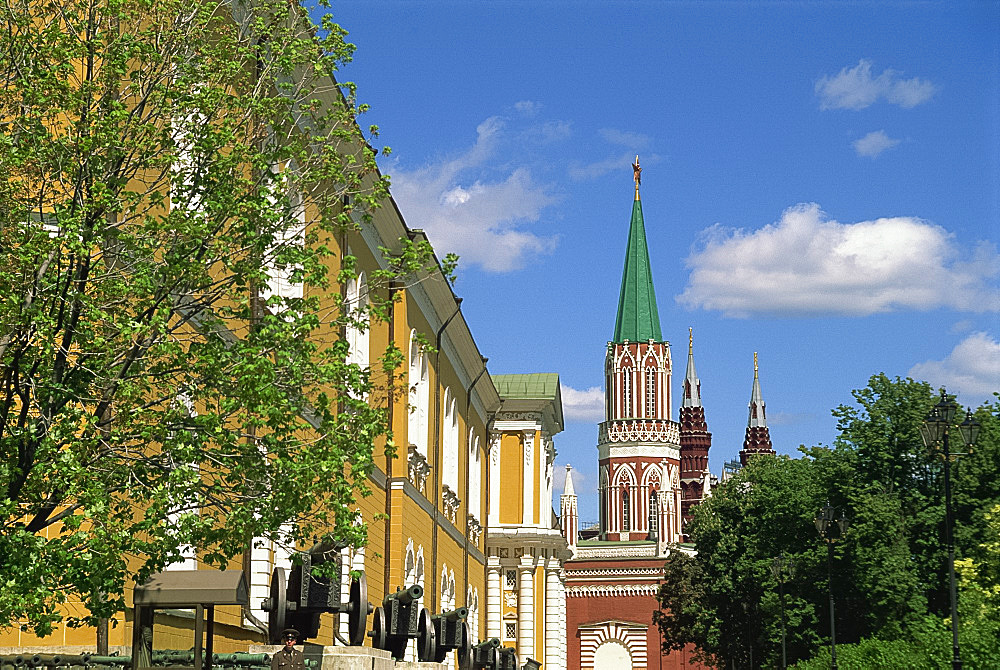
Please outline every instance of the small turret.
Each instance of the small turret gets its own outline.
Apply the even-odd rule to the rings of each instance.
[[[693,351],[693,329],[689,329],[689,349],[686,376],[684,382],[682,404],[679,417],[680,423],[682,510],[682,520],[685,525],[692,516],[691,508],[707,497],[706,488],[707,484],[704,477],[709,465],[709,451],[711,447],[711,434],[708,430],[701,398],[700,379],[696,375]]]
[[[560,498],[560,521],[561,531],[567,542],[569,550],[575,557],[578,539],[578,527],[577,498],[572,479],[572,467],[567,463],[566,468],[566,475],[563,493]]]
[[[763,400],[759,381],[757,352],[754,352],[754,374],[751,398],[749,405],[749,413],[743,448],[740,452],[740,462],[744,467],[751,456],[762,454],[775,455],[766,421],[766,406]]]

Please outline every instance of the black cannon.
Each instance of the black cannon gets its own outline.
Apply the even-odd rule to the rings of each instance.
[[[501,644],[498,638],[492,638],[471,647],[469,658],[464,666],[460,662],[459,667],[463,670],[496,670],[499,666],[499,654],[498,650]]]
[[[386,596],[382,606],[375,608],[372,629],[369,635],[373,638],[373,647],[389,651],[395,660],[399,661],[403,659],[408,641],[412,639],[416,639],[418,659],[429,660],[435,648],[435,631],[428,609],[419,606],[418,600],[423,594],[423,587],[414,585]]]
[[[499,651],[499,659],[498,670],[520,670],[515,649],[507,647],[502,647]]]
[[[460,607],[451,611],[432,616],[431,619],[435,634],[435,645],[430,658],[418,660],[427,661],[444,662],[448,653],[454,650],[458,650],[458,666],[463,668],[471,651],[471,632],[467,622],[468,612],[468,607]]]
[[[281,568],[273,568],[269,596],[260,607],[269,613],[268,632],[271,643],[280,644],[281,632],[287,628],[296,628],[300,633],[300,641],[317,637],[319,629],[320,613],[346,613],[348,617],[348,644],[356,646],[363,644],[367,617],[373,610],[367,598],[367,584],[364,574],[352,580],[348,602],[340,602],[340,583],[344,568],[340,550],[344,547],[318,544],[307,552],[299,553],[286,581],[285,570]],[[321,576],[314,573],[314,569],[326,563],[335,563],[336,568],[333,576]]]

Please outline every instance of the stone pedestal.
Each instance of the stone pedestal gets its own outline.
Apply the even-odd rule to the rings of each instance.
[[[303,651],[305,658],[317,661],[317,670],[392,670],[405,664],[396,665],[388,651],[365,647],[343,646],[326,646],[306,643],[297,647]],[[275,645],[251,645],[248,652],[274,654],[281,650],[283,646]],[[442,667],[437,664],[425,664],[435,670]],[[419,664],[420,668],[426,665]]]
[[[451,667],[446,663],[424,662],[398,662],[395,666],[395,670],[447,670]]]

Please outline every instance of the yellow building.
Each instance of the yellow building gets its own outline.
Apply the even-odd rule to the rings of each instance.
[[[333,314],[360,308],[375,294],[394,297],[387,321],[372,322],[369,327],[323,332],[318,340],[324,346],[341,339],[350,343],[349,361],[370,369],[374,380],[390,392],[371,396],[371,403],[386,402],[395,454],[381,442],[375,448],[376,465],[368,483],[372,494],[357,500],[358,519],[368,527],[368,545],[345,550],[346,563],[366,576],[369,600],[375,605],[397,588],[417,584],[425,588],[421,604],[436,613],[467,606],[473,640],[494,637],[555,669],[566,667],[561,565],[567,547],[557,528],[551,506],[554,450],[551,437],[562,430],[563,418],[556,375],[509,375],[492,379],[447,277],[439,266],[403,282],[386,286],[373,278],[392,264],[407,242],[427,242],[417,220],[407,223],[390,197],[365,218],[349,200],[356,229],[317,241],[330,249],[329,277],[336,277],[347,255],[356,259],[357,276],[325,293],[320,309]],[[265,643],[269,614],[261,609],[274,567],[291,567],[289,552],[271,541],[256,539],[228,567],[243,570],[250,592],[250,607],[220,606],[216,614],[216,652],[245,651],[251,644]],[[40,639],[17,626],[0,631],[0,655],[14,650],[84,652],[102,647],[129,654],[132,636],[132,614],[129,609],[112,620],[102,642],[96,628],[56,626],[54,634]],[[156,648],[188,648],[193,619],[177,612],[158,618]],[[267,267],[270,281],[249,302],[272,296],[301,299],[306,291],[287,267]],[[285,243],[302,245],[310,221],[317,219],[316,195],[291,194],[288,198],[297,220]],[[403,365],[394,378],[379,377],[377,358],[391,344],[404,353]],[[164,193],[195,162],[180,148],[173,168],[164,172]],[[207,569],[196,547],[189,547],[167,570]],[[332,644],[336,632],[344,633],[346,622],[324,614],[317,643]],[[340,89],[332,82],[316,91],[323,105],[339,105]],[[179,392],[177,399],[193,414],[199,409]],[[65,609],[81,616],[83,604],[70,602]],[[157,204],[170,211],[170,195]],[[245,20],[233,5],[233,22]],[[347,600],[348,583],[345,578],[342,600]]]
[[[551,504],[552,499],[555,450],[552,437],[564,429],[558,374],[511,374],[492,377],[503,402],[492,423],[489,469],[490,500],[487,535],[487,637],[498,637],[505,646],[514,647],[521,663],[530,657],[544,664],[546,669],[561,670],[566,669],[565,578],[562,563],[571,556]]]

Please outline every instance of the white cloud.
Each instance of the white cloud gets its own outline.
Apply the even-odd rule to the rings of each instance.
[[[875,158],[886,150],[894,147],[900,143],[900,140],[889,137],[884,130],[870,132],[870,133],[852,143],[857,155]]]
[[[1000,259],[994,245],[981,242],[966,259],[962,257],[947,230],[914,217],[893,217],[855,223],[841,223],[828,219],[816,204],[801,204],[787,209],[778,221],[751,232],[724,228],[717,224],[703,232],[702,248],[694,250],[686,261],[691,271],[687,285],[677,301],[689,307],[716,310],[734,318],[755,315],[803,316],[838,315],[859,316],[902,309],[928,309],[944,307],[975,312],[1000,311],[1000,294],[994,280],[1000,273]]]
[[[918,78],[902,79],[899,72],[887,68],[877,77],[872,77],[872,61],[862,58],[856,66],[849,69],[845,67],[835,76],[824,76],[815,83],[815,92],[821,98],[820,109],[845,109],[858,110],[866,108],[881,99],[887,102],[906,108],[911,108],[927,101],[935,94],[936,88],[930,81]]]
[[[477,129],[477,141],[461,154],[412,171],[395,170],[392,174],[392,191],[409,226],[424,229],[439,255],[451,252],[459,254],[464,264],[476,264],[489,271],[503,272],[521,268],[529,256],[553,251],[557,243],[557,237],[539,235],[526,229],[527,224],[538,222],[544,209],[558,201],[548,185],[536,183],[528,167],[510,168],[498,178],[487,178],[485,174],[507,133],[507,120],[495,115],[483,121]]]
[[[912,378],[929,382],[935,387],[945,386],[950,392],[964,396],[963,402],[968,405],[977,405],[990,399],[993,393],[1000,390],[1000,343],[985,332],[975,332],[964,338],[943,360],[918,363],[911,368],[908,374]]]
[[[592,387],[582,390],[577,390],[562,383],[561,388],[564,416],[568,421],[597,422],[604,420],[604,392],[598,387]]]

